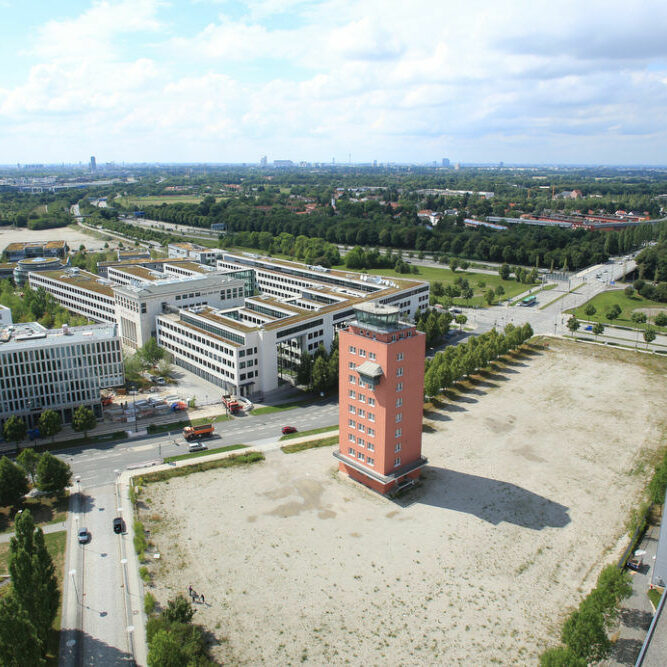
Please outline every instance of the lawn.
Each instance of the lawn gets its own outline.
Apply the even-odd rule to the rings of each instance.
[[[17,510],[22,510],[29,509],[37,525],[45,525],[64,521],[67,515],[69,499],[69,495],[66,494],[61,497],[52,497],[26,498],[17,508],[4,507],[0,508],[0,532],[14,531],[14,519]]]
[[[501,299],[511,299],[517,295],[530,289],[533,285],[520,283],[514,280],[504,280],[497,274],[490,274],[459,270],[455,272],[448,268],[420,266],[414,265],[418,267],[419,274],[401,274],[392,269],[371,269],[362,272],[370,274],[407,279],[425,280],[431,282],[439,281],[445,286],[453,284],[458,276],[467,279],[474,292],[473,298],[468,303],[459,298],[454,299],[453,303],[460,305],[479,306],[483,307],[487,305],[484,299],[484,293],[490,289],[496,289],[499,285],[503,286],[505,293]],[[341,270],[347,270],[344,265],[337,267]],[[480,281],[484,286],[480,286]]]
[[[337,445],[339,441],[338,436],[331,436],[331,437],[287,445],[282,446],[281,449],[286,454],[296,453],[302,451],[310,449]]]
[[[181,195],[163,195],[137,196],[121,197],[119,200],[123,206],[128,206],[133,205],[137,206],[148,205],[159,205],[165,203],[169,204],[174,203],[198,204],[202,201],[203,197],[198,195],[187,194]],[[217,202],[223,197],[216,197]]]
[[[309,405],[313,403],[315,399],[306,399],[285,403],[280,405],[257,408],[253,409],[250,413],[254,416],[259,416],[279,412],[287,411],[295,408]]]
[[[339,429],[339,425],[333,425],[331,426],[323,427],[305,431],[301,432],[297,432],[283,435],[279,440],[285,440],[308,436],[326,432]]]
[[[58,531],[44,536],[46,546],[52,557],[61,596],[64,570],[64,558],[67,535],[67,531]],[[49,637],[47,651],[47,665],[58,665],[59,633],[61,622],[61,607],[59,604],[59,609],[53,624],[53,628]],[[9,543],[0,543],[0,574],[4,574],[8,573],[9,552]]]
[[[634,323],[631,319],[632,312],[641,308],[661,308],[667,311],[667,304],[648,300],[636,293],[630,297],[624,294],[624,289],[601,292],[586,303],[576,309],[567,311],[567,313],[573,314],[577,319],[598,322],[605,324],[613,324],[635,328],[645,329],[647,325]],[[612,321],[605,316],[607,312],[616,303],[622,310],[619,317]],[[585,313],[585,309],[591,303],[596,309],[596,313],[590,316]],[[667,332],[667,327],[655,327],[658,331]]]
[[[218,448],[202,450],[185,454],[168,457],[164,459],[164,463],[168,463],[214,454],[230,451],[247,448],[247,445],[240,444],[236,444]]]

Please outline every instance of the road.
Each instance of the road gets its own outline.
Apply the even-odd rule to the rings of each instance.
[[[187,453],[187,444],[180,432],[153,437],[60,450],[57,455],[71,465],[75,481],[68,520],[68,542],[64,596],[60,664],[67,667],[80,665],[127,665],[133,658],[132,638],[133,620],[130,601],[125,579],[126,555],[133,547],[127,536],[113,534],[112,520],[119,512],[120,503],[116,488],[116,481],[121,470],[159,462],[163,457]],[[246,415],[215,424],[216,435],[206,443],[210,449],[233,444],[248,444],[260,449],[276,448],[282,425],[293,425],[302,431],[338,424],[338,404],[329,400],[308,406],[257,416]],[[78,545],[77,534],[80,527],[87,527],[92,536],[87,545]]]

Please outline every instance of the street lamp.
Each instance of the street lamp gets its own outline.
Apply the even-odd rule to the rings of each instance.
[[[75,574],[76,576],[76,571],[75,569],[71,569],[70,571],[69,569],[69,575],[71,576],[77,602],[77,604],[79,604],[79,600],[78,591],[76,585]]]

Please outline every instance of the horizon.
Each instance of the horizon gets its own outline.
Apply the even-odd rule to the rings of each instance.
[[[601,2],[503,0],[491,6],[481,0],[466,3],[417,1],[409,6],[366,0],[353,6],[336,0],[196,0],[165,3],[160,0],[72,0],[64,6],[34,6],[9,0],[2,5],[6,32],[0,51],[5,66],[0,77],[0,138],[4,163],[75,164],[93,154],[102,162],[160,164],[255,164],[263,157],[326,164],[330,162],[361,164],[427,164],[447,158],[453,164],[663,166],[667,149],[664,115],[667,107],[667,48],[661,32],[667,20],[667,4],[649,0],[630,12],[617,0]]]

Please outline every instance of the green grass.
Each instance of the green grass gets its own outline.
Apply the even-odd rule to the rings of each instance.
[[[317,399],[306,399],[290,402],[275,406],[268,406],[254,409],[250,412],[253,416],[257,416],[290,410],[299,407],[310,405]]]
[[[223,447],[205,450],[179,455],[167,457],[164,460],[165,463],[169,463],[214,454],[230,451],[247,448],[247,445],[240,444],[236,444]]]
[[[189,203],[198,204],[202,201],[203,197],[198,195],[188,194],[178,194],[176,195],[162,195],[132,196],[122,197],[118,200],[124,206],[140,206],[159,205],[163,203]],[[216,197],[217,202],[222,197]]]
[[[636,328],[644,330],[647,325],[634,323],[631,319],[632,312],[641,308],[662,308],[667,310],[667,304],[646,299],[636,293],[630,297],[626,296],[623,289],[603,292],[597,295],[585,304],[575,309],[566,312],[574,315],[577,319]],[[606,318],[606,313],[614,304],[618,304],[622,311],[619,317],[613,321]],[[596,313],[590,317],[585,313],[585,309],[591,303],[596,309]],[[658,331],[667,332],[667,327],[658,327],[648,322]]]
[[[72,439],[65,441],[57,441],[53,443],[48,443],[40,444],[35,447],[35,451],[39,452],[48,451],[53,451],[65,448],[88,445],[107,442],[114,440],[123,440],[128,438],[127,434],[125,430],[117,431],[97,436],[92,436]]]
[[[279,440],[286,440],[313,435],[339,429],[339,425],[333,425],[329,426],[310,430],[301,432],[297,432],[289,434],[283,435]]]
[[[487,307],[483,294],[490,289],[495,289],[501,284],[506,293],[502,296],[503,300],[510,299],[532,287],[532,285],[520,283],[514,280],[504,280],[497,274],[486,274],[469,271],[458,270],[454,272],[448,268],[417,266],[419,273],[415,274],[409,273],[401,274],[392,269],[371,269],[360,272],[376,275],[406,279],[423,280],[432,283],[439,280],[444,286],[453,284],[458,276],[467,279],[474,293],[469,303],[460,298],[453,299],[453,303],[457,305],[465,305]],[[486,284],[483,288],[478,287],[479,280]],[[335,268],[347,270],[343,264]]]
[[[648,596],[651,601],[656,609],[657,609],[658,606],[660,601],[661,595],[661,594],[658,590],[654,589],[649,589],[647,593]]]
[[[339,440],[338,436],[331,436],[331,437],[315,440],[314,440],[282,446],[281,449],[284,453],[289,454],[298,452],[313,448],[325,447],[338,444]]]
[[[199,463],[145,474],[141,476],[141,482],[145,484],[164,481],[174,477],[180,477],[212,469],[233,467],[263,461],[265,458],[261,452],[251,452],[246,454],[233,455],[229,457],[216,460]]]
[[[44,535],[46,547],[52,557],[59,589],[61,596],[63,589],[64,559],[65,549],[67,537],[67,531],[60,531]],[[58,666],[59,642],[59,635],[61,623],[61,605],[59,605],[57,614],[47,641],[47,647],[46,664],[52,667]],[[0,574],[8,574],[9,548],[9,543],[0,543]],[[7,591],[9,587],[5,586],[2,591]]]
[[[69,500],[69,494],[67,493],[60,497],[55,496],[49,497],[31,497],[25,498],[21,504],[16,507],[4,507],[0,508],[0,533],[14,532],[14,521],[17,510],[22,510],[29,509],[31,513],[36,525],[41,526],[61,522],[65,520],[67,515]]]

